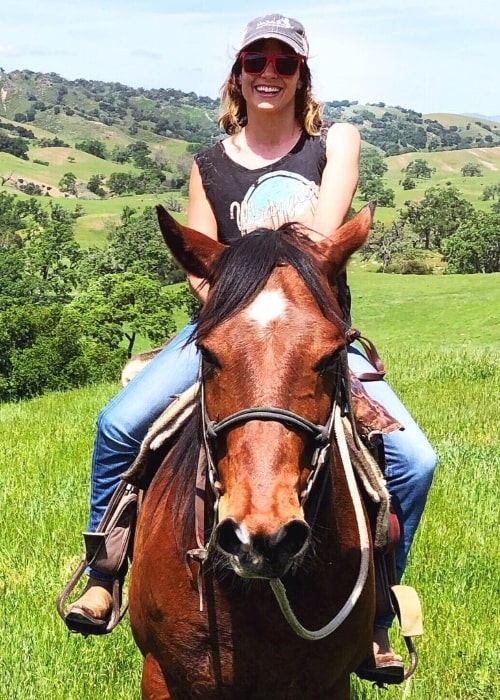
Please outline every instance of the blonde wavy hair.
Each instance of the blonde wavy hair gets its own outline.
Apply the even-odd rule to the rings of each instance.
[[[242,61],[240,56],[238,55],[226,80],[221,89],[221,115],[218,123],[220,128],[230,135],[237,133],[245,126],[248,121],[246,103],[243,97],[239,80],[242,70]],[[320,131],[322,125],[321,106],[314,98],[312,94],[312,82],[311,73],[306,61],[303,61],[300,68],[299,81],[295,97],[295,115],[298,122],[308,135],[317,135]]]

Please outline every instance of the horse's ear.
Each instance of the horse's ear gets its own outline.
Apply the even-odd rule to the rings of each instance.
[[[174,219],[162,205],[157,205],[156,209],[161,231],[166,244],[178,264],[188,273],[206,279],[212,266],[226,246],[211,238],[195,230],[182,225]]]
[[[367,239],[371,229],[376,202],[372,201],[360,210],[353,218],[336,230],[332,236],[317,244],[319,248],[328,261],[329,267],[328,274],[335,277],[340,273],[347,263],[352,254],[362,246]]]

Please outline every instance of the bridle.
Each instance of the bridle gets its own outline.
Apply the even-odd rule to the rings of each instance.
[[[283,408],[270,406],[259,406],[242,409],[231,414],[219,421],[211,420],[207,414],[204,385],[202,379],[200,395],[203,435],[207,462],[208,478],[215,497],[214,510],[214,529],[218,519],[218,504],[222,491],[214,454],[217,440],[228,431],[235,427],[254,420],[278,422],[288,428],[300,431],[311,437],[315,445],[311,461],[310,469],[305,486],[300,495],[300,506],[304,506],[320,473],[330,454],[331,440],[336,409],[342,395],[342,389],[344,382],[346,359],[341,356],[346,353],[345,349],[339,352],[334,370],[336,375],[335,387],[333,393],[329,415],[325,425],[317,424],[292,411]]]
[[[284,616],[291,628],[298,636],[311,641],[320,640],[330,635],[343,623],[355,606],[364,588],[368,575],[370,559],[370,540],[363,507],[357,485],[342,424],[342,398],[349,399],[347,353],[344,348],[339,354],[336,364],[336,379],[329,416],[324,425],[314,423],[294,412],[279,407],[259,406],[239,410],[218,421],[211,420],[207,414],[203,379],[200,384],[201,413],[206,462],[209,482],[215,497],[213,524],[209,541],[205,547],[203,528],[197,525],[198,548],[186,552],[186,565],[191,574],[190,562],[196,561],[199,565],[196,578],[200,600],[200,611],[203,611],[202,566],[213,547],[215,529],[218,521],[218,506],[222,491],[214,454],[215,442],[228,430],[252,420],[267,420],[277,422],[310,435],[316,444],[311,461],[311,467],[305,487],[300,496],[300,504],[304,505],[330,456],[332,441],[336,442],[341,458],[356,517],[360,546],[360,561],[358,574],[351,593],[338,613],[322,628],[315,630],[306,629],[296,617],[288,600],[285,587],[280,579],[270,579],[269,583]],[[197,492],[204,493],[205,475],[200,457],[197,481]],[[203,498],[202,509],[205,503]]]

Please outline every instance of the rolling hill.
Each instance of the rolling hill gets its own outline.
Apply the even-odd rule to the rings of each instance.
[[[0,117],[31,127],[39,127],[53,134],[63,134],[68,142],[86,138],[98,138],[119,145],[124,145],[134,139],[155,142],[160,138],[176,139],[205,146],[221,135],[217,123],[219,100],[171,89],[156,89],[132,88],[121,84],[81,79],[69,81],[54,73],[45,74],[24,70],[7,73],[0,68]],[[338,120],[349,121],[356,124],[367,142],[380,147],[388,155],[417,150],[442,150],[500,145],[500,123],[481,118],[458,115],[424,115],[408,108],[388,106],[384,103],[361,105],[356,101],[343,100],[324,103],[324,116],[327,121]]]
[[[157,164],[166,179],[178,179],[173,195],[182,213],[186,203],[185,191],[179,183],[187,181],[193,152],[210,144],[221,136],[217,123],[219,100],[170,89],[149,90],[83,79],[68,81],[56,74],[41,74],[26,70],[7,73],[0,69],[0,190],[25,196],[19,188],[27,183],[37,186],[42,194],[58,200],[64,207],[73,208],[78,204],[84,211],[77,223],[77,236],[83,245],[102,242],[107,224],[118,220],[124,207],[140,208],[157,202],[168,191],[101,198],[85,187],[92,176],[99,175],[105,180],[114,173],[139,175],[141,170],[132,159],[122,163],[114,154],[137,144],[146,144],[153,162]],[[360,130],[364,147],[377,148],[385,157],[388,169],[384,183],[395,191],[395,209],[378,208],[377,217],[388,224],[407,199],[420,199],[431,185],[452,183],[477,208],[487,210],[492,203],[481,201],[482,192],[487,185],[500,183],[500,123],[476,116],[445,114],[423,114],[401,107],[391,107],[382,103],[362,105],[352,101],[325,102],[324,115],[326,121],[342,120],[356,124]],[[416,180],[414,189],[407,191],[402,188],[403,170],[416,157],[424,158],[435,171],[430,179]],[[77,199],[59,189],[60,179],[68,172],[74,174],[78,185]],[[89,141],[101,144],[106,155],[102,158],[75,147]],[[461,168],[468,162],[480,164],[482,177],[462,177]],[[23,158],[8,152],[9,143],[15,143],[26,150]],[[357,198],[354,206],[361,206],[362,201]]]
[[[395,218],[397,212],[404,204],[405,200],[416,200],[421,199],[429,188],[438,185],[454,185],[468,201],[477,209],[484,211],[491,211],[491,200],[485,202],[482,198],[484,188],[490,185],[500,185],[500,146],[491,148],[476,148],[426,153],[409,153],[388,157],[386,161],[388,168],[385,180],[387,186],[395,191],[395,209],[377,208],[377,215],[380,220],[389,223]],[[436,169],[431,178],[414,180],[416,188],[408,191],[403,189],[402,182],[405,176],[403,171],[411,161],[417,158],[425,159],[431,168]],[[464,177],[461,171],[464,165],[471,162],[476,163],[481,167],[482,177]]]

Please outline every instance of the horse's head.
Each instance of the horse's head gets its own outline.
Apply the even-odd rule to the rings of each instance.
[[[211,290],[199,318],[197,344],[202,354],[205,412],[220,490],[219,521],[215,534],[217,545],[236,573],[245,578],[277,578],[302,559],[309,545],[312,533],[303,513],[303,499],[316,447],[321,443],[321,429],[328,421],[339,378],[339,353],[345,346],[345,330],[335,292],[336,280],[352,253],[362,245],[369,234],[374,206],[369,204],[330,238],[316,245],[292,225],[282,227],[277,231],[259,230],[229,248],[176,222],[162,207],[158,207],[159,224],[168,247],[185,272],[207,279]]]

